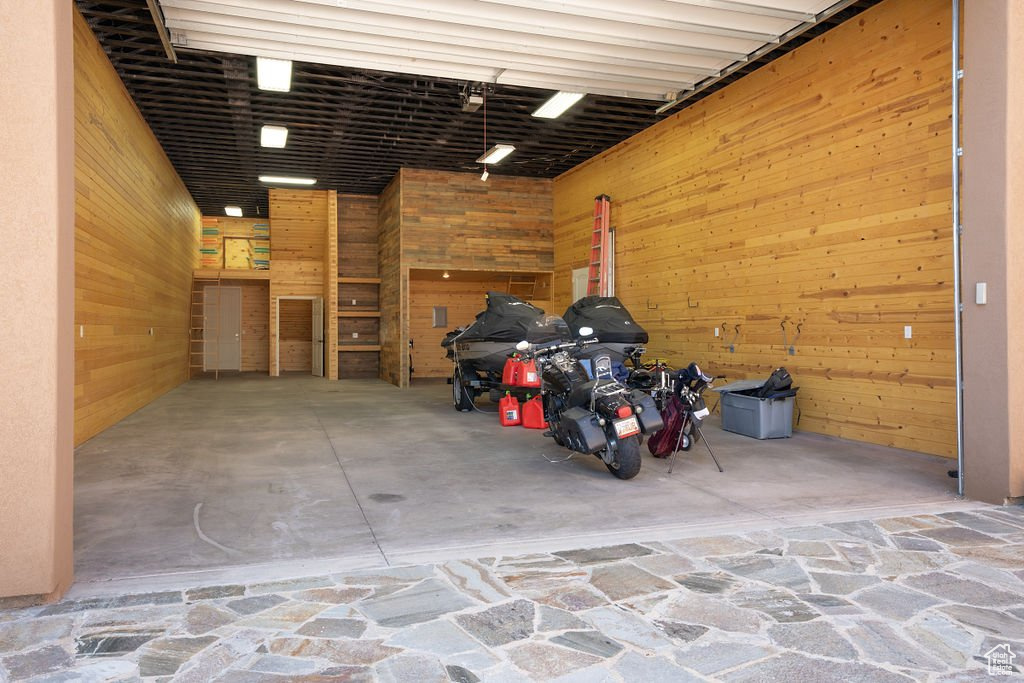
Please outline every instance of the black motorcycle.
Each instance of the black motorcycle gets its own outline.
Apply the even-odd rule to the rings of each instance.
[[[556,443],[576,452],[593,454],[601,459],[613,475],[621,479],[631,479],[637,475],[641,467],[640,445],[643,434],[653,434],[662,428],[662,419],[653,399],[642,391],[633,390],[613,378],[611,359],[603,355],[591,359],[592,377],[577,355],[588,345],[598,343],[598,339],[582,339],[570,343],[532,345],[521,341],[516,347],[520,352],[536,360],[542,380],[542,392],[545,416],[550,428],[545,434],[554,438]],[[594,333],[591,328],[581,328],[580,337],[587,337]]]

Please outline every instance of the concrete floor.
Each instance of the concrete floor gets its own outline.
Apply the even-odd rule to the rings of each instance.
[[[84,444],[76,451],[76,569],[79,585],[198,572],[211,581],[244,565],[248,576],[290,564],[286,572],[386,566],[529,549],[539,551],[741,531],[957,508],[949,460],[803,433],[789,439],[760,441],[721,431],[715,414],[704,431],[726,471],[719,474],[701,445],[678,459],[673,474],[667,476],[667,462],[646,455],[640,475],[629,481],[616,480],[594,456],[573,456],[536,431],[500,427],[494,414],[456,412],[451,406],[447,384],[426,384],[404,391],[377,381],[330,382],[310,377],[241,376],[188,382]],[[480,409],[493,411],[494,405],[480,400]]]

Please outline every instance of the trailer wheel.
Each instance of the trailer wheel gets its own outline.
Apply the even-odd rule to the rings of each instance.
[[[453,404],[456,410],[463,412],[472,410],[474,407],[474,401],[469,389],[465,385],[462,371],[458,365],[456,365],[453,372],[452,384],[453,390]]]

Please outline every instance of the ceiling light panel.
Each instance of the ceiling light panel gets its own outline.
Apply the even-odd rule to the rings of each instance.
[[[282,92],[290,92],[291,82],[292,64],[291,60],[274,59],[266,57],[257,57],[257,79],[258,87],[263,90]]]
[[[243,213],[241,207],[237,206],[225,206],[225,215],[232,217],[242,217]]]
[[[533,112],[532,116],[540,118],[554,119],[560,116],[584,97],[583,93],[561,91],[556,93],[539,108]]]
[[[259,181],[266,184],[275,185],[281,184],[288,185],[313,185],[317,183],[316,179],[310,178],[285,176],[261,175]]]
[[[287,127],[270,125],[264,125],[261,129],[261,147],[284,148],[286,145],[288,135],[288,131]]]
[[[497,164],[515,150],[515,146],[510,144],[496,144],[484,154],[476,160],[477,163],[492,164]]]

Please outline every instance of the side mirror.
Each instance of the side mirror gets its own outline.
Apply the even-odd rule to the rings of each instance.
[[[594,330],[590,327],[585,326],[580,328],[578,332],[580,337],[588,337],[594,333]]]
[[[524,352],[529,350],[530,346],[529,342],[524,340],[517,343],[515,347],[517,351]]]

